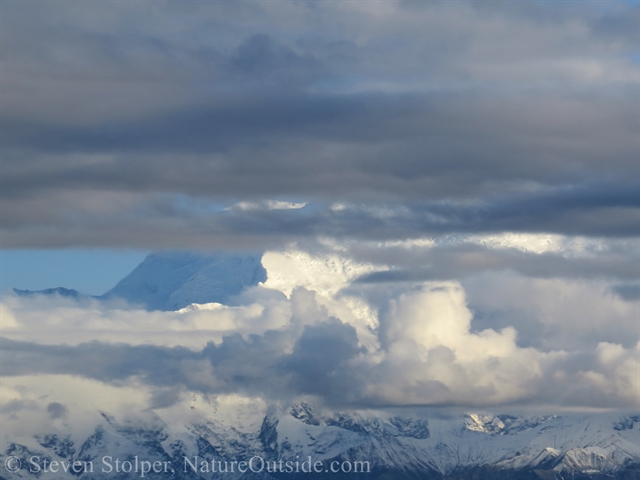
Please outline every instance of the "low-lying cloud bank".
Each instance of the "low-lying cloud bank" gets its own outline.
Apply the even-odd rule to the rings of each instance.
[[[190,391],[216,395],[238,394],[276,401],[311,395],[330,405],[360,407],[403,406],[460,406],[488,408],[509,405],[548,406],[552,408],[632,408],[636,404],[638,387],[637,301],[628,301],[612,293],[610,283],[599,279],[537,278],[503,270],[472,272],[463,280],[362,282],[380,267],[357,262],[334,250],[311,253],[293,249],[267,252],[263,257],[268,281],[241,293],[232,306],[210,304],[169,312],[138,310],[119,302],[5,296],[2,303],[3,373],[5,377],[75,376],[123,388],[134,385],[148,392],[149,408],[167,407]]]

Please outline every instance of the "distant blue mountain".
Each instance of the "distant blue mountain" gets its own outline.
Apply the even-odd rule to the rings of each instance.
[[[47,295],[51,296],[56,295],[64,297],[72,298],[77,300],[90,297],[80,293],[74,289],[69,289],[62,287],[56,287],[47,289],[34,291],[25,289],[24,290],[13,288],[14,293],[19,296],[25,297],[37,295]]]

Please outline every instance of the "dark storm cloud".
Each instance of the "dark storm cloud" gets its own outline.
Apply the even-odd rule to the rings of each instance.
[[[391,240],[445,235],[453,233],[552,232],[568,235],[588,235],[600,237],[630,237],[638,234],[637,189],[628,182],[609,183],[550,189],[525,193],[512,192],[480,201],[442,201],[327,204],[311,203],[302,208],[274,209],[263,203],[256,203],[256,208],[236,208],[201,198],[108,192],[68,192],[64,194],[41,195],[33,199],[5,199],[0,205],[3,221],[3,246],[8,247],[37,247],[78,245],[119,247],[128,246],[159,249],[224,248],[255,249],[275,247],[285,242],[323,237],[334,237],[341,240]]]
[[[40,345],[3,339],[2,343],[3,355],[3,375],[64,374],[76,375],[109,383],[119,383],[138,375],[146,383],[160,387],[183,385],[198,389],[203,387],[191,383],[187,375],[188,369],[184,367],[185,363],[206,359],[218,366],[223,373],[232,362],[237,366],[232,376],[239,388],[250,380],[246,374],[242,374],[242,362],[238,361],[251,350],[254,354],[261,349],[248,343],[239,336],[226,337],[218,349],[213,343],[200,352],[195,352],[183,347],[168,348],[148,345],[136,346],[124,344],[110,344],[98,342],[83,343],[77,346],[55,345]]]
[[[133,378],[139,378],[145,383],[159,388],[184,387],[192,390],[219,393],[245,392],[272,396],[311,393],[323,395],[333,399],[343,398],[347,389],[346,374],[341,373],[346,361],[362,351],[354,328],[335,319],[304,328],[290,355],[283,351],[292,332],[267,331],[264,335],[250,335],[247,340],[239,334],[226,335],[220,344],[209,343],[200,352],[181,347],[170,348],[150,345],[109,344],[95,341],[74,346],[60,345],[46,345],[2,339],[3,375],[10,376],[48,374],[62,374],[75,375],[117,385]],[[172,395],[173,390],[166,390],[165,394]],[[209,365],[211,369],[203,369],[203,365]]]
[[[624,97],[567,100],[547,93],[513,98],[509,106],[499,97],[479,99],[477,94],[380,94],[334,95],[298,94],[257,96],[255,92],[224,105],[193,106],[132,121],[123,120],[84,127],[71,127],[4,122],[5,156],[4,196],[25,195],[30,191],[86,188],[157,192],[176,191],[196,195],[248,197],[295,194],[316,197],[335,195],[344,198],[363,197],[370,200],[374,190],[390,198],[473,197],[507,189],[524,181],[552,186],[579,184],[603,176],[616,181],[634,174],[636,151],[632,127],[636,112]]]
[[[152,346],[133,346],[125,344],[111,345],[98,342],[85,343],[75,347],[63,345],[40,345],[23,342],[18,342],[3,338],[2,342],[3,358],[3,375],[20,375],[40,373],[78,375],[106,382],[116,382],[124,380],[134,375],[140,375],[148,382],[159,385],[171,385],[183,381],[183,375],[179,368],[179,362],[184,359],[196,358],[196,354],[183,347],[176,347],[172,349]]]
[[[334,318],[330,321],[305,327],[292,352],[282,363],[284,369],[294,375],[294,383],[298,391],[309,394],[330,395],[341,396],[341,393],[355,387],[356,378],[348,378],[349,374],[343,371],[347,368],[346,362],[364,350],[358,346],[358,338],[355,330],[351,325],[345,324]]]
[[[4,247],[89,245],[96,246],[187,247],[233,243],[264,245],[295,235],[330,235],[353,238],[396,238],[429,232],[542,231],[587,235],[628,236],[637,234],[638,181],[637,168],[637,25],[629,22],[631,6],[615,2],[603,9],[582,5],[495,2],[355,3],[215,3],[101,4],[14,3],[3,8],[2,131],[2,231]],[[325,204],[336,201],[388,208],[397,213],[383,219],[359,209],[306,212],[236,212],[206,217],[182,207],[174,196],[226,206],[236,201],[293,198]]]

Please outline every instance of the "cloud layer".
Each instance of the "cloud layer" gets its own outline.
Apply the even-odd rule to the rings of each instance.
[[[81,5],[12,3],[3,10],[2,128],[3,142],[2,215],[3,247],[120,246],[158,248],[280,245],[300,236],[329,235],[348,238],[401,238],[439,233],[520,231],[609,236],[637,235],[637,25],[631,20],[633,5],[610,1],[604,9],[591,4],[439,2],[395,2],[383,4],[296,2],[224,4],[124,4],[117,2]],[[279,205],[310,202],[302,209],[272,209]]]
[[[632,408],[637,400],[637,334],[638,302],[617,297],[602,280],[533,278],[507,272],[471,273],[465,280],[361,282],[362,273],[377,267],[359,263],[337,252],[313,253],[291,250],[267,252],[263,261],[267,270],[268,281],[244,292],[232,306],[213,304],[171,312],[135,310],[125,304],[42,297],[5,297],[3,305],[3,374],[7,377],[70,375],[121,387],[136,385],[151,393],[153,406],[169,405],[190,391],[216,395],[236,394],[280,402],[309,394],[330,405],[358,407],[405,406],[457,406],[490,408],[499,405],[545,405],[556,408]]]
[[[9,2],[2,5],[2,173],[0,181],[1,248],[127,247],[157,249],[262,251],[267,281],[239,293],[229,305],[211,304],[173,312],[149,311],[115,300],[2,296],[2,418],[33,419],[16,425],[63,422],[73,409],[137,412],[171,407],[193,393],[239,402],[240,397],[262,404],[311,396],[328,405],[344,407],[584,408],[636,408],[638,397],[638,206],[638,6],[625,2],[405,2],[292,2]]]

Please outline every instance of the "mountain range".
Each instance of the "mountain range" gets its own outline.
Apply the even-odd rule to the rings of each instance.
[[[154,412],[145,424],[100,412],[91,433],[82,438],[73,438],[69,431],[46,432],[31,438],[17,438],[9,444],[2,458],[17,457],[23,469],[5,478],[107,478],[116,474],[118,478],[140,478],[141,472],[116,471],[116,459],[121,470],[134,469],[144,461],[168,467],[165,471],[146,474],[155,478],[203,479],[222,478],[248,479],[299,478],[434,479],[626,479],[640,479],[638,447],[640,417],[636,415],[549,415],[437,414],[418,409],[409,414],[382,410],[340,411],[317,408],[306,402],[295,403],[285,408],[272,405],[265,410],[259,405],[244,404],[239,407],[225,408],[206,396],[195,396],[182,407],[190,410],[191,422],[176,422],[174,413]],[[246,466],[244,474],[237,471],[239,462],[252,460],[252,471]],[[317,467],[313,474],[303,471],[303,462]],[[70,466],[76,465],[76,472],[64,472],[64,465]],[[296,470],[296,461],[300,471],[286,472],[286,465]],[[43,471],[53,465],[58,472]],[[283,471],[278,471],[278,462],[283,464]]]

